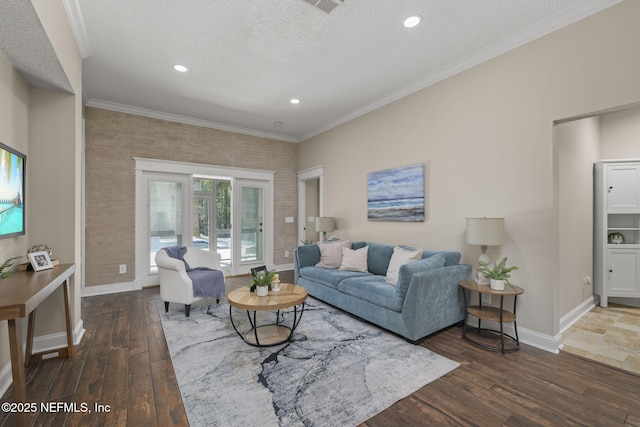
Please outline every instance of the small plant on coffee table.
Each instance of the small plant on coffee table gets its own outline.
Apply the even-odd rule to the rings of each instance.
[[[276,271],[272,270],[273,271],[260,271],[256,273],[252,273],[252,281],[249,286],[251,291],[255,291],[256,286],[264,287],[262,286],[270,286],[275,277]]]

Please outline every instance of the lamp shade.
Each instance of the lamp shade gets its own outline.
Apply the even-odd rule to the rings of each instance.
[[[315,225],[316,229],[316,232],[331,232],[335,230],[335,221],[334,217],[316,217]]]
[[[505,244],[505,235],[504,218],[466,218],[466,242],[473,245],[492,246],[499,246]]]

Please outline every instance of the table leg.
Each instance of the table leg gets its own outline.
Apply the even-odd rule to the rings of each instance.
[[[33,349],[34,329],[35,329],[36,309],[34,309],[29,315],[28,322],[27,335],[26,350],[24,360],[24,365],[27,366],[30,364]]]
[[[463,326],[463,330],[462,337],[463,339],[466,338],[467,332],[468,316],[468,312],[467,308],[468,308],[467,296],[467,292],[464,288],[463,291],[463,299],[464,303],[465,315]],[[469,297],[470,299],[470,294]]]
[[[7,319],[8,327],[13,380],[14,396],[14,402],[27,402],[25,373],[23,356],[22,351],[22,342],[19,329],[16,324],[16,319]],[[16,412],[16,417],[17,425],[21,427],[29,425],[28,412]]]
[[[64,297],[65,317],[66,321],[67,343],[67,358],[72,358],[73,348],[73,341],[72,334],[71,319],[69,299],[69,278],[63,283]]]
[[[260,344],[258,336],[258,329],[256,319],[257,312],[255,310],[253,313],[253,320],[252,324],[255,338],[256,345],[259,346],[260,346]],[[249,316],[249,311],[247,311],[247,312]]]
[[[500,329],[501,349],[502,355],[505,355],[505,350],[504,331],[503,316],[503,312],[504,306],[503,308],[504,297],[505,296],[501,295],[500,300],[500,308],[499,317]]]

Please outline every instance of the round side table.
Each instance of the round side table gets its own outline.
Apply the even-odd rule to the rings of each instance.
[[[499,351],[504,355],[505,353],[519,350],[520,344],[517,330],[516,311],[517,296],[523,294],[524,290],[520,287],[513,285],[507,285],[504,290],[494,290],[488,285],[478,285],[474,280],[464,280],[458,284],[463,288],[463,293],[465,308],[465,316],[462,337],[465,340],[479,347],[493,351]],[[469,315],[476,317],[478,320],[477,334],[479,335],[483,332],[500,336],[500,346],[495,346],[481,342],[477,339],[470,337],[468,333],[468,319]],[[500,297],[500,307],[482,306],[482,294],[496,295]],[[499,326],[499,331],[491,329],[482,328],[482,320],[498,322]],[[504,296],[513,296],[513,309],[511,312],[504,309]],[[509,322],[513,323],[515,337],[504,333],[504,322]],[[472,306],[469,305],[471,292],[478,293],[479,304]],[[514,344],[511,346],[506,346],[506,340],[510,341]]]

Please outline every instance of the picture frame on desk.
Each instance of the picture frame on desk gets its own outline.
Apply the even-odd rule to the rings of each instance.
[[[53,268],[53,264],[51,260],[47,251],[40,251],[38,252],[33,252],[28,254],[29,260],[34,271],[40,271],[49,269]]]

